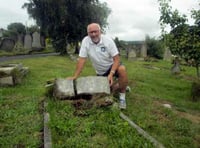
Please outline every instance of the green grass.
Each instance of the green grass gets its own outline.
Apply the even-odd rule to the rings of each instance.
[[[125,121],[119,117],[119,111],[116,107],[98,108],[92,108],[84,111],[87,116],[80,117],[73,115],[76,111],[69,101],[65,100],[57,100],[45,97],[45,87],[46,81],[58,78],[64,78],[73,75],[75,68],[76,62],[71,61],[68,57],[62,56],[17,60],[12,62],[21,63],[25,66],[29,67],[30,71],[21,84],[14,87],[5,87],[0,89],[0,147],[41,147],[43,143],[42,139],[43,119],[43,111],[42,104],[44,100],[48,102],[47,110],[50,114],[51,119],[49,123],[52,133],[53,147],[57,148],[64,147],[139,147],[154,147],[152,143],[142,137]],[[200,102],[192,102],[190,99],[191,80],[195,79],[196,72],[194,68],[182,66],[182,70],[181,74],[175,76],[170,73],[171,64],[165,61],[153,62],[129,61],[122,59],[123,63],[127,68],[129,81],[132,91],[126,95],[128,108],[124,113],[137,124],[160,142],[166,147],[174,148],[179,147],[186,147],[196,148],[200,147],[200,125],[194,118],[199,122],[200,112]],[[81,76],[96,75],[90,63],[88,61]],[[172,109],[164,108],[161,104],[168,103],[172,105]],[[187,118],[185,114],[193,116],[193,118]]]

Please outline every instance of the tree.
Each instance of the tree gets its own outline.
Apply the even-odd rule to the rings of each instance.
[[[163,32],[163,36],[166,44],[170,49],[172,53],[179,56],[187,61],[192,61],[194,64],[196,68],[197,72],[197,76],[200,77],[199,67],[200,63],[200,28],[198,24],[199,20],[199,11],[194,11],[193,9],[193,13],[194,19],[196,16],[196,25],[191,25],[186,24],[187,18],[186,20],[186,15],[180,15],[178,11],[179,10],[172,11],[171,6],[170,7],[168,3],[172,0],[158,0],[160,3],[160,10],[161,14],[160,19],[160,23],[161,25],[163,30],[167,26],[165,25],[170,25],[171,29],[170,33],[168,34],[167,35],[165,31],[162,31]]]
[[[26,33],[25,26],[21,23],[16,23],[18,22],[14,23],[10,23],[7,27],[7,30],[5,31],[3,35],[5,36],[3,37],[9,37],[15,40],[16,42],[17,40],[17,36],[20,34],[25,34]]]
[[[107,18],[111,11],[110,10],[105,3],[100,3],[99,0],[60,0],[56,1],[52,0],[29,0],[29,3],[25,3],[22,8],[26,8],[30,16],[37,21],[35,22],[40,26],[41,30],[45,34],[52,38],[52,42],[57,51],[61,51],[63,54],[67,52],[66,47],[67,44],[72,44],[76,45],[76,53],[78,50],[78,44],[81,40],[87,33],[86,31],[86,27],[89,23],[94,22],[100,23],[105,28],[107,24]]]
[[[155,38],[151,38],[148,36],[146,36],[145,43],[146,41],[147,51],[147,55],[153,57],[160,59],[164,58],[163,57],[163,46],[161,41],[159,40],[153,39]]]

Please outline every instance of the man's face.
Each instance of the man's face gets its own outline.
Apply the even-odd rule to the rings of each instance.
[[[101,36],[100,27],[98,26],[93,24],[89,26],[88,27],[88,34],[93,42],[97,44],[100,40],[100,34]]]

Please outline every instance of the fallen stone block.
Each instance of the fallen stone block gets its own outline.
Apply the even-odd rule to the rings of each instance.
[[[13,86],[14,84],[13,77],[12,76],[8,76],[6,77],[0,78],[0,87],[1,85],[4,86],[4,85]]]
[[[53,93],[53,96],[59,99],[63,99],[73,97],[75,96],[75,94],[73,80],[62,79],[59,79],[55,80],[55,81]]]
[[[27,67],[23,67],[22,64],[8,64],[4,65],[0,65],[0,78],[2,79],[2,83],[1,81],[0,84],[1,86],[8,85],[13,85],[21,83],[22,80],[25,75],[29,72],[29,68]],[[12,77],[12,84],[11,82],[11,78],[6,78],[8,77]],[[9,83],[6,83],[8,82],[9,80]],[[7,82],[5,83],[6,80]]]
[[[109,83],[107,77],[93,76],[90,76],[86,77],[82,77],[77,79],[76,82],[76,87],[77,95],[84,94],[100,94],[98,93],[110,94],[110,88]]]

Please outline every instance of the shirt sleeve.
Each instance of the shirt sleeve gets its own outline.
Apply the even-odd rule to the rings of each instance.
[[[109,43],[109,47],[111,56],[113,57],[117,55],[118,53],[119,55],[119,52],[114,41],[110,38],[109,41],[110,39]]]
[[[88,57],[87,50],[87,41],[85,37],[82,41],[81,46],[79,53],[79,57],[84,57],[84,58]]]

